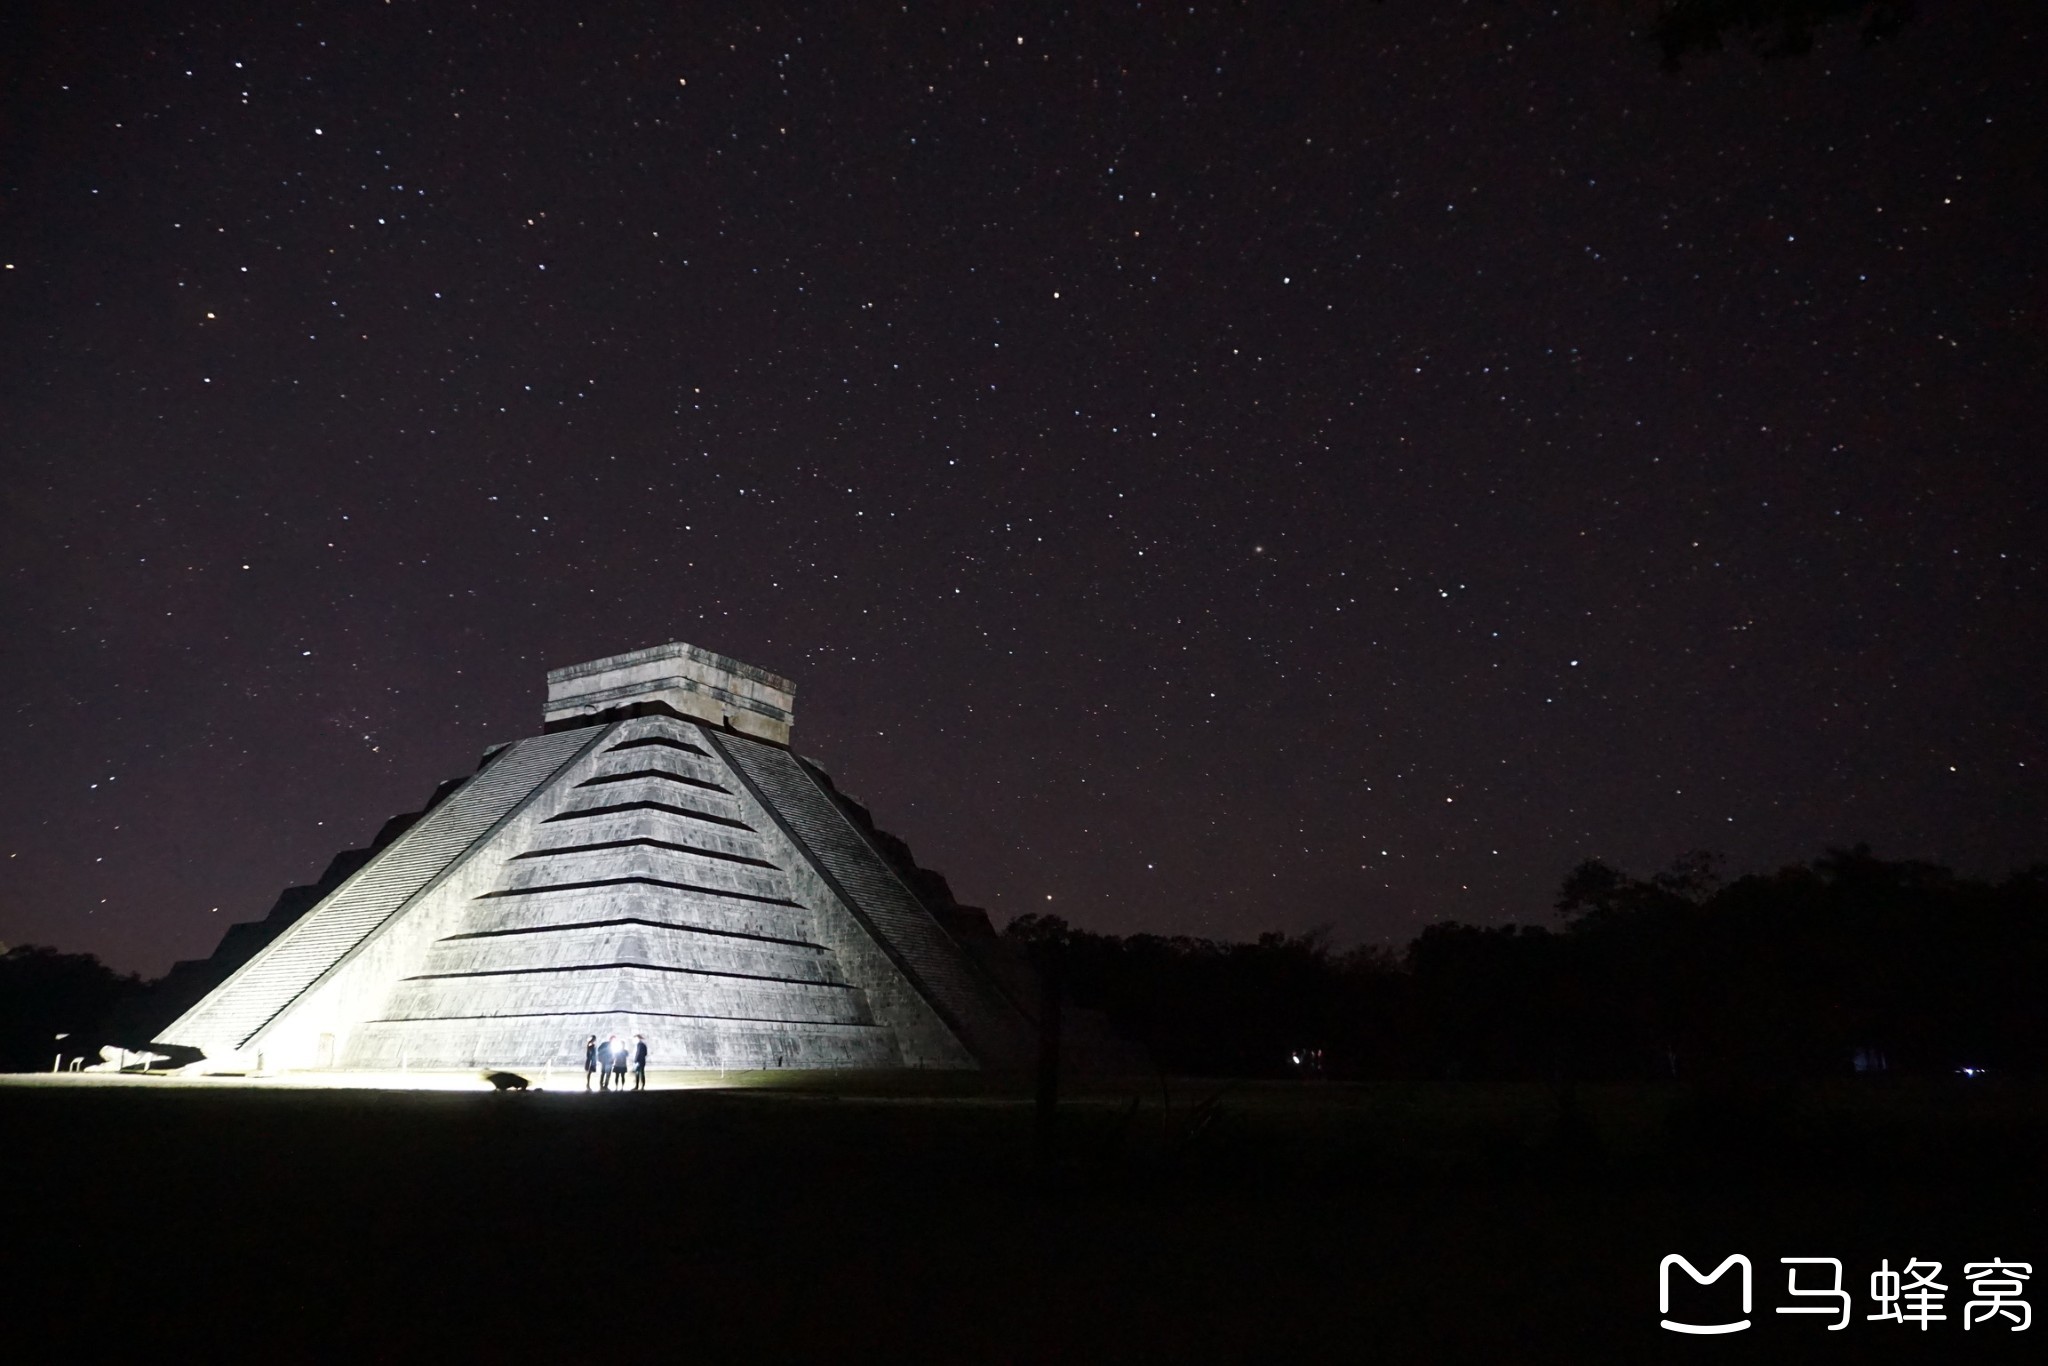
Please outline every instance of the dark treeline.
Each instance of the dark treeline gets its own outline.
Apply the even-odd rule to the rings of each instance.
[[[1106,1012],[1117,1031],[1145,1045],[1164,1069],[1193,1074],[1256,1076],[1320,1071],[1333,1076],[1544,1080],[1797,1078],[1872,1072],[1948,1073],[1967,1066],[2003,1073],[2039,1073],[2048,1055],[2048,868],[2038,867],[1995,884],[1963,879],[1933,864],[1883,861],[1862,848],[1722,885],[1705,856],[1693,855],[1646,881],[1591,862],[1571,872],[1558,898],[1556,926],[1432,924],[1400,955],[1365,947],[1336,952],[1322,935],[1266,935],[1251,943],[1087,933],[1050,916],[1024,915],[1004,933],[1060,975],[1070,1002]]]
[[[1831,1076],[1852,1072],[1947,1073],[1966,1066],[2025,1075],[2048,1068],[2048,865],[1993,883],[1963,879],[1934,864],[1883,861],[1862,848],[1723,884],[1697,854],[1646,880],[1591,862],[1572,871],[1559,893],[1553,926],[1432,924],[1399,955],[1379,948],[1334,949],[1325,934],[1265,935],[1252,942],[1089,933],[1048,915],[1020,916],[1002,934],[1057,979],[1069,1003],[1105,1012],[1113,1028],[1172,1073],[1225,1076],[1307,1075],[1551,1081]],[[100,1043],[142,1044],[167,1011],[148,982],[114,973],[91,956],[23,945],[0,955],[0,1070],[45,1070],[59,1051],[96,1060]]]
[[[0,951],[0,1071],[49,1070],[59,1053],[97,1063],[99,1045],[114,1041],[107,1031],[117,1026],[133,1003],[143,998],[149,988],[138,976],[117,974],[90,954],[70,954],[42,945],[20,945]]]
[[[1853,24],[1867,46],[1897,37],[1914,17],[1916,0],[1660,0],[1646,27],[1646,35],[1660,48],[1666,68],[1675,71],[1688,56],[1720,51],[1726,42],[1738,43],[1766,58],[1802,57],[1813,49],[1818,31],[1828,26]]]

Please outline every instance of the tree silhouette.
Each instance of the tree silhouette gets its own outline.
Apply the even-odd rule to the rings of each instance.
[[[1732,37],[1767,59],[1800,56],[1812,50],[1816,29],[1830,23],[1857,21],[1866,45],[1894,37],[1915,14],[1914,0],[1663,0],[1646,33],[1659,47],[1665,68],[1676,71],[1688,56],[1721,50]]]
[[[120,1004],[144,988],[137,976],[116,974],[91,954],[69,954],[43,945],[19,945],[0,953],[0,1071],[48,1070],[59,1049],[97,1061],[97,1047],[111,1039],[98,1037]],[[54,1037],[59,1032],[71,1035],[60,1045]]]
[[[1726,1092],[1849,1073],[1857,1053],[1884,1056],[1893,1070],[1945,1075],[1964,1065],[2027,1073],[2048,1070],[2048,1005],[2037,984],[2048,979],[2048,869],[2032,868],[1997,884],[1965,879],[1936,864],[1882,860],[1861,845],[1776,871],[1722,883],[1711,855],[1694,851],[1646,880],[1592,860],[1570,870],[1555,901],[1563,928],[1437,924],[1426,928],[1400,957],[1369,950],[1335,953],[1324,936],[1266,935],[1249,944],[1142,935],[1125,938],[1079,930],[1053,917],[1024,916],[1004,932],[1017,943],[1058,942],[1073,1002],[1107,1012],[1113,1025],[1172,1070],[1257,1076],[1295,1073],[1294,1054],[1311,1048],[1333,1075],[1541,1080],[1672,1079]]]

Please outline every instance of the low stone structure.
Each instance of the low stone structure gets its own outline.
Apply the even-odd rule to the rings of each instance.
[[[795,686],[770,673],[685,644],[669,644],[550,672],[543,734],[491,750],[477,772],[438,800],[157,1036],[161,1042],[203,1050],[200,1070],[525,1068],[580,1067],[586,1037],[645,1035],[655,1067],[1023,1068],[1034,1056],[1033,1001],[1021,999],[1014,967],[996,961],[985,916],[922,898],[912,884],[931,882],[811,763],[788,749]]]

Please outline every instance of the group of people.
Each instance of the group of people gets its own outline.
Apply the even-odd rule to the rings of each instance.
[[[645,1089],[649,1049],[644,1035],[636,1034],[630,1046],[613,1034],[601,1043],[594,1034],[586,1039],[585,1062],[586,1090],[591,1090],[594,1075],[598,1090],[625,1089],[630,1062],[632,1077],[632,1089],[636,1091]]]

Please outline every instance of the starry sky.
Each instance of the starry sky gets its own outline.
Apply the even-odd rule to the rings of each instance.
[[[1338,942],[1402,944],[1430,920],[1541,920],[1569,867],[1595,855],[1644,874],[1700,847],[1740,873],[1857,841],[1994,875],[2045,857],[2042,735],[2048,16],[2034,3],[1931,5],[1891,44],[1828,29],[1810,56],[1767,62],[1738,46],[1664,72],[1631,4],[952,5],[217,3],[9,7],[1,136],[0,641],[10,722],[0,731],[0,942],[47,942],[150,974],[195,955],[499,742],[537,732],[545,669],[678,639],[796,679],[798,743],[997,922],[1036,909],[1094,928],[1235,937],[1328,924]]]

